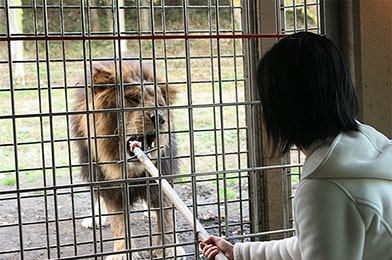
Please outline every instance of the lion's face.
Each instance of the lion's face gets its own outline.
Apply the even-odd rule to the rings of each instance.
[[[78,132],[84,136],[97,138],[91,143],[93,155],[97,161],[115,161],[120,159],[119,141],[137,140],[142,143],[142,149],[149,152],[152,157],[157,158],[157,147],[163,150],[168,148],[170,141],[169,131],[173,131],[169,107],[175,99],[177,93],[172,86],[160,82],[154,77],[151,69],[145,66],[141,68],[140,63],[122,62],[121,70],[113,61],[94,64],[92,72],[88,80],[88,103],[84,96],[80,98],[76,109],[92,111],[89,121],[84,114],[79,116]],[[129,163],[129,167],[141,167],[134,161]],[[128,151],[127,159],[134,155]],[[87,148],[90,141],[85,140]]]
[[[169,144],[169,136],[168,132],[170,130],[170,114],[168,110],[168,106],[165,95],[162,93],[167,93],[165,85],[157,86],[149,85],[126,86],[124,93],[124,100],[126,133],[129,138],[128,140],[136,140],[142,143],[142,147],[145,151],[153,149],[152,155],[154,156],[156,152],[154,148],[166,146]]]

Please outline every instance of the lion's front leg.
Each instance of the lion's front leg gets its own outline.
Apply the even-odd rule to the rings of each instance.
[[[174,224],[173,205],[167,201],[167,198],[164,198],[164,203],[161,207],[155,206],[161,209],[165,208],[162,215],[160,211],[157,212],[157,227],[159,235],[156,242],[158,246],[159,245],[166,244],[166,245],[171,244],[176,245],[178,238],[174,232],[174,228],[175,222]],[[155,250],[154,254],[158,257],[163,257],[164,254],[167,257],[171,256],[175,256],[175,259],[186,259],[185,255],[185,251],[182,247],[176,246],[178,247],[172,247],[165,249],[159,249]],[[161,218],[163,214],[163,222]],[[164,243],[162,243],[163,239],[164,236]],[[162,222],[164,227],[161,226]]]
[[[127,249],[126,242],[126,234],[124,216],[124,211],[121,203],[113,200],[109,200],[106,204],[109,213],[114,213],[110,216],[110,220],[112,235],[115,240],[114,243],[114,252],[119,251],[123,251]],[[107,260],[116,260],[129,259],[125,253],[121,253],[119,254],[111,255],[105,258]],[[141,259],[140,255],[136,252],[131,253],[131,259],[135,260],[137,259]],[[133,249],[137,248],[132,238],[131,241],[131,248]]]
[[[94,228],[94,224],[93,224],[95,221],[95,228],[100,228],[106,225],[106,221],[107,217],[105,214],[107,214],[107,211],[106,206],[102,197],[100,195],[99,198],[95,198],[94,203],[94,209],[95,217],[91,212],[91,217],[84,218],[81,224],[83,228]]]

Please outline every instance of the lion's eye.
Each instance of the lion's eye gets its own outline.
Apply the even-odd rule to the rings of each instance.
[[[136,106],[138,105],[140,101],[138,96],[129,95],[129,96],[126,97],[126,98],[130,104],[132,106]]]
[[[161,99],[158,99],[158,105],[161,106],[165,106],[166,104],[165,105],[165,100],[163,98],[159,98]]]

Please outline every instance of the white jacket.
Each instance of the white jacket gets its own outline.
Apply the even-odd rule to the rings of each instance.
[[[294,212],[296,232],[296,237],[266,242],[258,242],[236,243],[234,247],[234,259],[270,259],[353,260],[360,259],[383,260],[392,260],[392,143],[383,135],[370,126],[360,125],[360,132],[345,132],[340,134],[330,143],[314,143],[309,147],[308,154],[303,167],[303,173],[294,202]]]

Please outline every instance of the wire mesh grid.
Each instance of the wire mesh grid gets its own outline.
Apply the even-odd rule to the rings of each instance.
[[[153,179],[145,175],[134,178],[128,172],[130,164],[126,141],[135,134],[128,123],[130,113],[140,112],[158,117],[162,110],[171,124],[167,129],[156,129],[148,135],[156,136],[155,146],[160,147],[161,136],[176,137],[178,152],[166,154],[158,148],[151,157],[161,167],[162,160],[177,161],[179,168],[169,180],[198,220],[213,234],[234,237],[233,242],[252,238],[251,224],[248,167],[249,155],[255,145],[251,139],[247,109],[258,104],[247,95],[248,73],[243,69],[249,60],[244,53],[248,20],[241,14],[244,7],[250,6],[247,1],[218,1],[132,0],[46,1],[2,0],[0,4],[0,69],[2,73],[0,92],[1,105],[0,154],[2,164],[0,168],[0,259],[71,259],[100,258],[111,254],[118,241],[124,241],[125,245],[117,250],[146,258],[180,259],[180,255],[189,259],[197,259],[199,255],[196,235],[177,212],[171,222],[175,223],[169,230],[159,231],[156,226],[168,226],[164,220],[166,211],[176,212],[169,208],[159,214],[154,199],[164,202],[162,190],[152,199]],[[289,159],[282,160],[282,164],[270,167],[282,167],[282,184],[286,187],[287,197],[286,211],[287,229],[292,228],[290,204],[304,158],[294,149]],[[289,11],[294,9],[294,21],[300,20],[297,10],[318,7],[318,2],[295,1],[281,5],[282,31],[289,32],[305,29],[318,30],[318,18],[315,26],[313,16],[305,15],[305,28],[295,21],[291,27],[286,22]],[[105,193],[108,188],[122,189],[122,211],[106,212],[105,204],[98,204],[94,194]],[[98,116],[116,114],[115,129],[112,133],[97,132]],[[104,151],[98,149],[100,140],[117,139],[117,144],[112,147],[119,155],[113,159],[98,159]],[[104,223],[104,218],[92,218],[93,215],[121,217],[126,231],[116,238],[112,234],[114,223]],[[97,170],[112,165],[119,168],[119,178],[97,181]],[[86,136],[78,136],[72,130],[72,120],[78,115],[84,115],[83,120],[89,129]],[[105,107],[96,99],[106,89],[114,89],[115,107]],[[146,189],[146,202],[130,206],[126,201],[141,195],[132,193],[134,187]],[[111,82],[94,81],[98,64],[106,64],[102,71],[114,74]],[[127,100],[125,93],[134,86],[142,86],[137,106],[132,106],[132,100]],[[162,105],[158,91],[169,91],[169,87],[176,90],[176,99]],[[76,144],[81,141],[88,143],[87,161],[81,163]],[[86,108],[75,110],[76,98],[81,90],[86,96]],[[127,64],[137,64],[131,68],[140,74],[130,82],[124,80],[129,74]],[[147,142],[148,120],[143,117],[141,122],[143,141]],[[83,167],[87,167],[92,182],[87,182],[79,176]],[[152,87],[153,91],[152,104],[146,101]],[[150,72],[149,78],[143,75],[145,68]],[[161,235],[164,243],[156,243]]]
[[[280,10],[279,14],[280,18],[278,28],[279,26],[281,32],[287,33],[291,33],[299,31],[310,31],[316,33],[322,33],[322,9],[319,7],[322,6],[323,2],[322,0],[280,0],[279,2]]]

